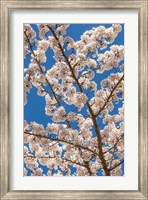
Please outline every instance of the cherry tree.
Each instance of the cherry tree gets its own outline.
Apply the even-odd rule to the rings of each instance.
[[[34,121],[28,123],[26,118],[24,121],[24,175],[28,175],[29,170],[31,176],[120,176],[123,174],[122,168],[124,161],[124,61],[124,45],[116,45],[116,40],[123,27],[119,24],[112,24],[107,28],[104,26],[98,26],[84,32],[78,41],[74,41],[74,39],[67,35],[67,31],[70,27],[70,24],[36,24],[36,31],[30,24],[24,24],[24,59],[29,59],[29,64],[24,69],[24,104],[27,105],[27,97],[34,86],[37,90],[38,96],[45,99],[45,113],[49,118],[49,123],[45,125],[37,123]],[[53,53],[54,65],[50,67],[50,62],[47,52],[50,49]],[[48,173],[43,172],[45,167]],[[49,63],[49,67],[45,66]]]

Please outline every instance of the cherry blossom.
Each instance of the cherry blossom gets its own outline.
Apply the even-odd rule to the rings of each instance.
[[[124,152],[124,45],[115,43],[122,29],[122,25],[118,24],[112,24],[108,27],[99,25],[86,31],[76,40],[67,34],[71,24],[36,24],[36,30],[33,25],[24,24],[24,59],[28,59],[24,67],[24,106],[29,105],[28,94],[29,96],[34,88],[38,97],[44,99],[45,105],[43,110],[49,119],[49,123],[45,124],[39,123],[33,120],[32,121],[24,120],[24,176],[119,176],[123,175]],[[54,64],[51,67],[50,59],[54,60]],[[49,51],[53,54],[51,59]]]

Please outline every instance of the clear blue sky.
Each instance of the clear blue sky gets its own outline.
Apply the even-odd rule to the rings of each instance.
[[[37,95],[37,90],[33,85],[33,87],[30,92],[31,93],[27,93],[27,103],[24,108],[24,119],[29,123],[33,121],[37,123],[42,124],[46,127],[48,123],[52,123],[53,122],[50,116],[45,115],[45,98]],[[85,31],[101,25],[105,26],[106,28],[111,26],[111,24],[70,24],[69,28],[67,30],[67,36],[68,36],[72,37],[75,41],[80,39],[80,37]],[[100,53],[103,53],[104,51],[109,50],[109,47],[114,44],[120,45],[124,45],[124,25],[122,25],[122,30],[118,35],[114,42],[105,49],[104,50],[100,50]],[[52,67],[55,63],[55,62],[53,58],[53,54],[52,50],[49,49],[46,54],[47,56],[47,62],[43,64],[48,69]],[[101,80],[107,77],[111,72],[111,70],[97,76],[95,80],[98,78]],[[41,40],[39,37],[39,33],[36,24],[31,24],[32,28],[36,31],[37,35],[37,40]],[[28,56],[24,61],[24,67],[27,68],[30,62],[30,60]],[[117,113],[118,107],[121,107],[122,103],[121,101],[115,108],[113,112],[111,113],[113,114]],[[45,175],[47,171],[47,168],[45,167],[42,167],[44,170]],[[122,167],[123,175],[124,173],[124,165],[123,163]],[[103,128],[104,124],[100,124],[100,127]],[[84,109],[83,108],[81,112],[85,112],[85,107]],[[92,94],[90,94],[90,99],[92,96]],[[29,176],[30,174],[30,170],[28,174]],[[99,84],[98,87],[99,89]]]

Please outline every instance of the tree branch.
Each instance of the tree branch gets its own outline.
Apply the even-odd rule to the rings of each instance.
[[[115,167],[110,168],[110,172],[111,171],[119,166],[123,163],[124,163],[124,159],[119,163],[114,166]]]
[[[111,92],[106,101],[102,107],[96,115],[97,116],[102,112],[109,101],[113,94],[115,90],[123,79],[124,79],[124,75],[123,75],[116,85],[114,87]]]
[[[123,133],[120,138],[118,138],[116,142],[112,147],[107,150],[108,151],[103,152],[103,154],[105,154],[114,148],[122,138],[124,135]]]
[[[93,123],[95,131],[97,136],[98,142],[99,153],[99,157],[102,163],[102,165],[106,175],[109,176],[110,174],[110,172],[107,167],[105,159],[103,155],[102,148],[102,142],[100,132],[98,128],[97,122],[96,120],[96,116],[95,116],[91,107],[88,101],[86,101],[86,105],[87,105],[89,111],[92,118]],[[57,40],[58,44],[59,47],[62,53],[62,54],[66,61],[68,65],[72,75],[81,93],[84,93],[82,88],[76,76],[75,75],[74,71],[73,73],[73,68],[70,63],[63,49],[61,44],[60,44],[59,40],[54,31],[48,24],[47,26],[52,33],[55,39]]]
[[[98,154],[92,150],[88,148],[78,144],[75,144],[71,142],[66,141],[62,139],[54,138],[47,136],[43,136],[32,133],[25,131],[24,132],[24,133],[29,135],[38,137],[53,140],[51,141],[56,141],[66,143],[70,145],[73,145],[75,147],[79,147],[88,151],[95,155],[99,155],[98,156],[100,155]]]
[[[39,61],[38,60],[34,58],[36,61],[40,69],[40,70],[44,76],[47,83],[52,93],[52,94],[57,102],[59,107],[60,105],[61,107],[61,104],[59,100],[56,96],[55,92],[53,90],[51,85],[46,76],[46,75],[42,69],[42,68]],[[35,55],[30,41],[25,31],[24,32],[24,33],[26,37],[28,43],[30,47],[31,51],[35,58]],[[66,119],[66,120],[68,127],[72,127],[71,126],[70,122]]]
[[[89,164],[85,162],[85,164],[82,164],[78,162],[73,161],[63,157],[60,158],[63,160],[64,162],[64,160],[70,163],[72,163],[83,167],[87,169],[89,174],[92,175],[92,174],[88,165]],[[37,157],[34,155],[30,155],[26,154],[25,156],[24,154],[24,158],[28,158],[39,159],[37,160],[45,158],[47,159],[50,158],[48,159],[52,158],[50,159],[55,158],[57,157],[45,156]]]

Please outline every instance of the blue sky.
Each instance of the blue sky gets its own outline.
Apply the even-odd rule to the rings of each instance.
[[[37,89],[33,86],[30,92],[31,93],[27,93],[27,103],[24,107],[24,119],[29,123],[33,121],[37,123],[42,124],[46,127],[48,123],[52,123],[51,117],[46,115],[45,112],[45,98],[37,95]],[[85,31],[101,25],[105,26],[107,28],[111,26],[111,24],[70,24],[69,28],[67,30],[67,36],[73,37],[74,41],[80,40],[80,37]],[[120,45],[124,45],[124,25],[122,25],[122,30],[118,35],[113,43],[103,50],[99,50],[101,54],[102,53],[109,49],[111,45],[115,44]],[[55,63],[55,62],[53,58],[53,53],[51,49],[49,48],[50,49],[46,52],[47,58],[47,62],[43,64],[47,69],[51,68]],[[111,70],[101,74],[100,74],[96,77],[95,77],[94,81],[97,81],[99,78],[99,81],[107,77],[108,77],[111,72]],[[37,40],[41,40],[39,37],[39,33],[36,24],[31,24],[32,28],[36,31],[37,35]],[[30,58],[28,56],[24,61],[24,67],[27,68],[30,62]],[[120,102],[115,108],[112,112],[112,114],[113,114],[117,113],[118,107],[122,107],[122,102]],[[101,123],[99,123],[101,129],[105,126]],[[124,165],[123,163],[122,167],[123,175],[124,173]],[[86,112],[85,106],[84,108],[81,112]],[[93,93],[90,93],[90,99],[93,95]],[[41,167],[43,168],[45,173],[47,169],[45,168]],[[98,88],[99,90],[99,86],[98,84]]]

